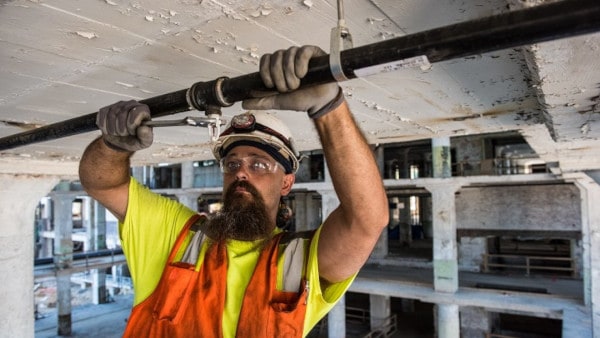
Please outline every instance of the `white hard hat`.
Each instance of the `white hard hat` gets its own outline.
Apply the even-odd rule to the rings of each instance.
[[[299,155],[295,148],[291,132],[284,123],[273,115],[264,111],[248,111],[246,113],[234,116],[231,121],[226,130],[221,133],[213,149],[214,156],[219,162],[234,146],[245,145],[253,146],[265,151],[284,167],[286,173],[294,173],[298,170],[299,162]]]

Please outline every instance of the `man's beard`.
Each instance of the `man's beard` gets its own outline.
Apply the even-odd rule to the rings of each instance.
[[[231,184],[227,189],[224,196],[222,210],[210,220],[207,229],[207,234],[215,241],[219,241],[231,239],[249,241],[267,238],[272,230],[270,226],[272,222],[269,218],[264,200],[256,188],[246,181],[238,181]],[[247,194],[235,192],[238,187],[244,188],[246,192],[250,193],[251,199]]]

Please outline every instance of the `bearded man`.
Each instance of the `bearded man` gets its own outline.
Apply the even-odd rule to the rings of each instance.
[[[99,110],[97,123],[103,135],[86,147],[80,165],[80,180],[89,195],[100,202],[119,219],[119,231],[135,290],[134,304],[124,337],[304,337],[343,295],[366,260],[388,222],[388,202],[377,165],[369,146],[353,118],[340,87],[334,83],[299,89],[300,80],[307,74],[309,59],[325,54],[319,47],[302,46],[263,55],[260,62],[260,75],[266,87],[275,89],[279,94],[243,101],[243,108],[255,110],[235,116],[215,144],[213,152],[223,171],[223,208],[215,217],[199,214],[177,202],[154,193],[129,176],[130,158],[136,151],[152,145],[152,128],[144,124],[151,115],[148,107],[135,101],[119,102]],[[316,230],[292,234],[276,226],[282,198],[291,192],[300,160],[290,130],[272,113],[263,112],[268,109],[303,111],[313,120],[340,204]]]

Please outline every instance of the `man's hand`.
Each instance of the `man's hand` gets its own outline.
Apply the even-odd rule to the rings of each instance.
[[[108,146],[116,150],[134,152],[149,147],[153,141],[153,133],[151,127],[142,125],[143,122],[151,119],[149,107],[134,100],[128,101],[120,101],[114,104],[101,108],[98,113],[96,123],[99,128],[102,132],[104,141]]]
[[[296,90],[300,85],[300,81],[308,72],[309,59],[326,54],[323,50],[315,46],[305,46],[301,47],[292,47],[286,50],[280,50],[272,54],[266,54],[261,57],[260,64],[260,74],[266,88],[274,88],[282,94],[243,100],[243,109],[272,109],[306,111],[310,117],[315,118],[323,115],[341,104],[344,100],[341,88],[335,83],[312,86],[300,90]]]

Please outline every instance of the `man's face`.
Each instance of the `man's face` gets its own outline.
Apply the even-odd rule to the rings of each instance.
[[[217,239],[226,239],[251,240],[263,238],[269,235],[275,227],[277,213],[281,196],[288,195],[295,178],[293,174],[285,174],[284,169],[269,155],[260,149],[249,146],[239,146],[232,149],[226,156],[225,163],[229,169],[224,172],[223,208],[220,215],[216,216],[211,227],[211,235]]]

